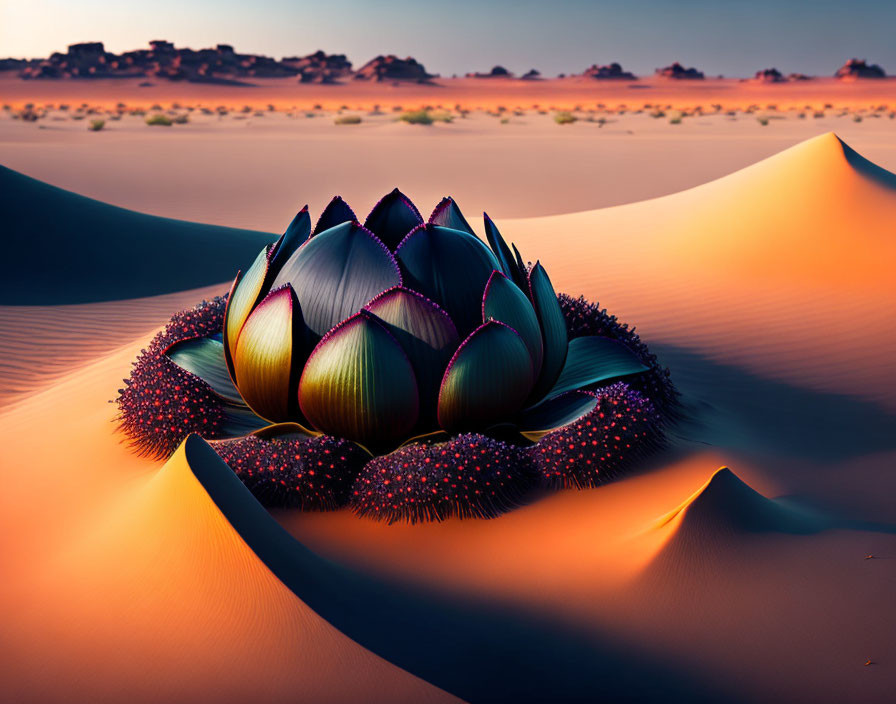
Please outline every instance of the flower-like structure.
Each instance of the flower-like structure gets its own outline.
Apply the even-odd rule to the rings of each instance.
[[[306,428],[355,441],[375,451],[390,450],[412,437],[434,433],[482,432],[506,425],[524,433],[548,430],[593,407],[593,398],[575,391],[603,379],[642,372],[645,368],[627,347],[606,337],[581,338],[569,345],[565,319],[547,272],[538,262],[529,270],[486,215],[485,228],[489,247],[477,237],[452,199],[442,200],[426,223],[405,195],[395,190],[380,201],[361,225],[341,198],[332,200],[313,229],[304,209],[279,241],[263,250],[244,274],[239,274],[233,284],[224,320],[223,347],[231,378],[248,406],[261,417],[274,422],[294,422]]]
[[[484,241],[477,236],[452,198],[442,199],[426,222],[412,202],[396,189],[384,197],[361,223],[343,199],[334,197],[313,226],[306,206],[277,241],[263,248],[251,265],[237,274],[225,303],[220,299],[180,316],[181,320],[203,322],[180,327],[177,317],[140,357],[119,401],[124,427],[142,449],[161,455],[190,431],[211,439],[250,438],[220,443],[219,452],[257,495],[282,504],[326,509],[351,499],[359,513],[395,520],[491,515],[510,506],[540,476],[548,485],[591,486],[655,440],[661,417],[654,406],[667,406],[675,395],[667,376],[637,337],[587,301],[558,296],[542,264],[526,265],[516,245],[508,245],[490,218],[484,216]],[[346,442],[373,456],[364,468]],[[308,473],[318,461],[327,469],[323,476]],[[610,403],[613,407],[613,423],[603,421]],[[578,453],[566,458],[564,446]]]

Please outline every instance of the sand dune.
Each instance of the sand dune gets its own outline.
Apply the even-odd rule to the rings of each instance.
[[[282,532],[196,440],[163,466],[132,455],[114,433],[112,398],[131,360],[147,342],[157,306],[170,301],[114,302],[6,316],[18,330],[3,352],[23,358],[8,367],[32,385],[1,415],[0,580],[0,679],[14,700],[337,700],[436,701],[453,693],[469,700],[581,700],[585,698],[777,701],[888,701],[896,683],[892,659],[892,588],[896,578],[896,508],[891,501],[896,448],[891,407],[894,290],[885,270],[895,248],[888,229],[896,210],[892,176],[875,169],[829,134],[718,181],[666,198],[619,208],[498,224],[528,255],[542,258],[559,288],[597,298],[655,342],[684,394],[691,421],[673,429],[673,447],[635,475],[594,490],[534,496],[528,505],[494,520],[387,526],[348,514],[276,513]],[[54,337],[73,350],[60,362],[28,364]],[[120,323],[131,305],[136,311],[127,338],[103,327],[104,320]],[[151,269],[131,271],[136,289],[154,280]],[[91,291],[91,282],[70,276],[74,294]],[[195,243],[180,249],[195,259],[200,252]]]
[[[6,407],[35,390],[52,382],[81,365],[107,354],[119,346],[131,344],[134,340],[147,338],[151,332],[166,322],[175,311],[191,307],[200,301],[226,292],[226,284],[146,298],[60,306],[0,306],[0,327],[5,332],[0,339],[0,407]]]
[[[271,237],[261,233],[178,221],[129,211],[92,200],[38,181],[0,166],[0,204],[9,236],[4,240],[4,256],[15,264],[15,276],[4,277],[0,285],[0,304],[31,305],[66,304],[155,295],[209,285],[232,278],[234,261],[250,260]]]
[[[809,516],[784,507],[761,495],[741,480],[727,467],[722,467],[713,474],[709,481],[683,503],[657,521],[652,529],[676,531],[676,538],[700,542],[703,533],[736,532],[804,532],[817,525]]]
[[[583,294],[602,303],[625,320],[635,321],[647,338],[685,346],[715,360],[729,362],[810,388],[859,395],[895,409],[896,320],[890,313],[896,294],[896,281],[889,270],[896,253],[891,223],[896,219],[896,178],[855,153],[831,132],[805,142],[729,176],[677,194],[641,203],[556,217],[513,221],[502,225],[532,257],[537,252],[561,290]],[[595,252],[594,257],[569,257],[569,251]],[[539,246],[548,236],[562,247]]]
[[[11,592],[21,608],[4,612],[4,658],[1,667],[5,696],[19,702],[84,701],[281,701],[322,702],[369,701],[394,702],[444,702],[457,700],[370,653],[317,616],[271,573],[232,527],[192,473],[198,452],[187,443],[161,469],[103,510],[70,527],[67,543],[30,579]],[[246,492],[232,474],[228,477]],[[49,662],[53,677],[46,677]]]

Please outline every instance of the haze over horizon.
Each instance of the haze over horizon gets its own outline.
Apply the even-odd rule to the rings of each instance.
[[[896,3],[879,0],[838,1],[760,0],[719,3],[708,0],[683,0],[674,4],[656,0],[632,0],[626,3],[582,0],[494,0],[486,4],[470,0],[456,0],[452,3],[421,1],[411,6],[401,0],[383,0],[375,5],[363,0],[331,0],[324,6],[311,0],[258,0],[250,6],[236,0],[158,0],[150,5],[112,4],[91,0],[74,4],[61,0],[0,3],[0,57],[41,58],[77,42],[102,41],[114,53],[146,47],[151,39],[168,39],[180,47],[203,48],[226,42],[240,52],[275,56],[304,55],[321,48],[328,53],[345,53],[356,67],[378,54],[414,56],[431,72],[448,76],[502,65],[518,74],[535,67],[545,75],[580,72],[593,63],[620,62],[625,69],[643,76],[676,60],[704,71],[708,75],[747,76],[772,65],[782,71],[829,76],[850,57],[864,58],[896,74],[896,44],[892,40],[892,27],[896,26]]]

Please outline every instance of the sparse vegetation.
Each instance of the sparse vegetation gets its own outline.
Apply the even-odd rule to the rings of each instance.
[[[862,122],[863,118],[862,115],[857,114],[853,116],[853,121],[859,123],[857,122]]]
[[[105,127],[106,121],[102,119],[92,119],[88,125],[88,131],[101,131]]]
[[[165,115],[160,113],[157,113],[146,117],[145,121],[148,126],[166,126],[170,127],[173,123],[172,119]]]
[[[175,116],[171,120],[176,124],[186,124],[189,122],[189,118],[188,114],[184,113]]]
[[[578,118],[569,111],[559,111],[554,116],[554,120],[558,125],[562,125],[571,124],[576,122]]]
[[[411,124],[430,125],[436,122],[440,122],[449,123],[453,121],[453,116],[448,112],[444,110],[432,110],[429,108],[423,108],[418,110],[406,111],[399,116],[399,120]]]
[[[360,124],[362,120],[361,116],[352,114],[350,115],[340,115],[334,118],[334,124],[339,125],[349,125]]]
[[[765,116],[759,116],[758,115],[757,120],[761,126],[766,126],[769,124],[769,117]]]

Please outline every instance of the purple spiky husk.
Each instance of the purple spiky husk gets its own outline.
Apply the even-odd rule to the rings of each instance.
[[[133,448],[140,454],[159,459],[166,459],[189,434],[194,432],[207,439],[220,437],[225,419],[222,399],[214,393],[205,381],[181,368],[165,355],[165,351],[177,342],[208,336],[221,332],[227,297],[218,296],[209,301],[203,301],[193,308],[176,313],[139,355],[117,399],[119,427],[127,436]]]
[[[243,483],[263,505],[273,508],[295,508],[314,511],[332,510],[345,505],[351,492],[354,481],[369,455],[356,445],[347,440],[326,436],[307,439],[281,438],[264,439],[251,435],[243,438],[213,442],[212,447]]]
[[[464,518],[491,518],[512,509],[537,482],[537,476],[531,456],[525,449],[478,434],[463,434],[439,444],[415,444],[400,448],[391,454],[375,458],[366,464],[355,482],[350,504],[357,514],[391,523],[399,521],[411,522],[438,521],[454,516]]]
[[[551,488],[587,488],[605,483],[631,467],[634,463],[662,445],[663,439],[663,422],[653,403],[642,393],[621,381],[593,392],[598,400],[596,407],[584,417],[543,437],[530,451],[534,461],[545,483]]]

